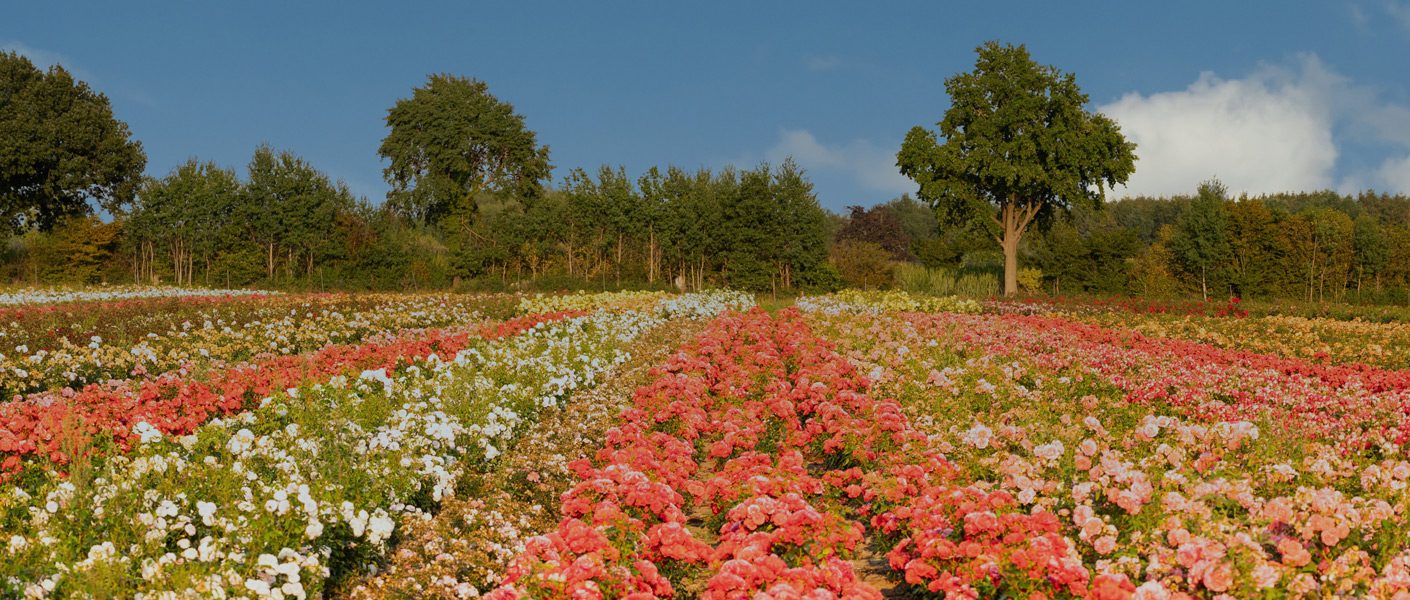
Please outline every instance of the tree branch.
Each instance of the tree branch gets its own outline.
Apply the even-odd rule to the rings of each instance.
[[[1024,205],[1020,223],[1017,229],[1018,234],[1022,234],[1036,217],[1041,209],[1041,203],[1030,203]]]

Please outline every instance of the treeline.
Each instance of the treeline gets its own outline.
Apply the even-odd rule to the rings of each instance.
[[[1350,196],[1333,192],[1289,193],[1231,198],[1216,180],[1200,185],[1196,194],[1166,198],[1139,197],[1110,202],[1100,209],[1078,207],[1031,233],[1021,246],[1020,282],[1028,293],[1127,295],[1154,297],[1203,296],[1410,304],[1410,197],[1368,192]],[[926,206],[907,196],[866,210],[854,209],[849,226],[838,232],[841,239],[847,231],[889,255],[904,247],[902,259],[932,268],[971,273],[1000,273],[1003,257],[994,247],[992,232],[980,225],[940,228]]]
[[[493,97],[484,81],[437,73],[387,111],[388,134],[377,151],[389,164],[382,174],[391,187],[384,203],[374,206],[291,152],[259,147],[243,172],[194,158],[159,179],[142,176],[146,156],[125,125],[113,116],[107,99],[57,65],[43,72],[18,53],[0,51],[0,147],[9,148],[0,170],[0,225],[12,233],[0,254],[0,275],[8,282],[35,284],[118,283],[364,289],[475,287],[512,288],[648,287],[690,289],[721,286],[758,291],[827,290],[841,283],[826,257],[832,222],[818,204],[811,183],[792,161],[742,170],[652,169],[634,180],[621,168],[571,172],[557,188],[550,186],[549,152],[510,104]]]
[[[928,183],[933,206],[907,196],[839,217],[820,209],[810,182],[794,162],[720,171],[654,168],[633,177],[619,167],[572,171],[554,187],[549,153],[513,106],[494,97],[481,80],[435,74],[387,111],[388,134],[378,149],[390,189],[384,202],[372,204],[291,152],[260,147],[242,171],[193,159],[160,178],[144,178],[145,153],[104,97],[57,65],[43,72],[17,53],[0,52],[0,198],[0,281],[25,284],[152,283],[333,289],[646,287],[692,289],[716,286],[787,293],[854,287],[886,287],[900,282],[945,293],[998,294],[998,282],[1029,293],[1274,298],[1410,303],[1410,197],[1379,194],[1294,193],[1232,199],[1218,182],[1206,182],[1191,196],[1075,202],[975,208],[954,190],[988,189],[1004,181],[974,181],[955,189],[969,171],[938,152],[924,128],[913,130],[897,159]],[[1010,53],[1030,63],[1023,48],[986,45],[980,53]],[[1008,76],[956,82],[1007,86]],[[966,152],[961,127],[947,136]],[[1092,190],[1080,181],[1068,190]]]
[[[828,262],[827,250],[833,224],[816,199],[810,182],[792,161],[745,170],[652,169],[634,180],[621,168],[602,167],[595,175],[576,169],[556,188],[547,188],[531,199],[487,191],[478,195],[473,219],[448,218],[423,226],[388,206],[374,207],[290,152],[260,147],[243,173],[208,162],[189,161],[162,178],[145,181],[129,208],[107,223],[89,215],[61,220],[50,233],[34,229],[9,241],[5,263],[8,281],[30,283],[130,282],[193,285],[393,289],[432,287],[676,287],[684,289],[724,286],[761,291],[834,289],[841,281]]]
[[[89,214],[60,220],[49,232],[35,227],[7,244],[5,265],[9,281],[36,284],[140,283],[239,287],[254,284],[375,287],[432,283],[418,280],[398,224],[297,156],[262,146],[254,154],[242,179],[235,170],[192,159],[162,178],[144,180],[129,205],[106,223]]]
[[[630,282],[694,289],[720,285],[749,290],[831,289],[839,284],[837,275],[826,262],[830,223],[826,212],[819,207],[810,182],[791,160],[775,168],[765,164],[750,170],[727,168],[720,171],[652,168],[634,181],[622,168],[602,167],[594,176],[581,169],[573,170],[560,187],[531,200],[481,200],[479,217],[466,235],[450,236],[458,242],[450,248],[456,272],[469,277],[498,277],[505,283],[552,274],[619,287]]]

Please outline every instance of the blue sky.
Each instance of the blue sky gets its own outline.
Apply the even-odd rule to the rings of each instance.
[[[1138,146],[1138,170],[1125,193],[1180,194],[1215,175],[1236,191],[1371,189],[1410,192],[1410,0],[1296,1],[1275,2],[975,2],[832,3],[828,2],[522,2],[481,5],[459,2],[275,2],[11,3],[0,20],[0,46],[46,64],[61,63],[105,93],[148,151],[148,174],[161,175],[191,156],[242,168],[260,142],[293,151],[376,202],[386,190],[376,149],[385,133],[385,110],[436,71],[484,79],[498,97],[512,103],[551,150],[557,181],[572,167],[619,163],[635,174],[652,165],[747,166],[792,155],[810,172],[823,205],[832,208],[880,202],[914,188],[894,169],[894,153],[907,128],[936,123],[947,106],[943,79],[973,66],[973,48],[989,39],[1026,44],[1037,60],[1074,72],[1095,108],[1114,116]]]

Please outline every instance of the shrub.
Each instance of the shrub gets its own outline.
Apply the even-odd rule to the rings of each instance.
[[[1019,269],[1017,276],[1018,284],[1025,293],[1031,294],[1035,294],[1041,291],[1043,275],[1041,269],[1031,268]]]
[[[991,272],[970,272],[941,268],[929,268],[912,264],[903,264],[896,267],[895,280],[898,287],[908,292],[941,296],[957,295],[982,298],[997,295],[999,291],[999,280],[997,275]]]
[[[893,255],[878,244],[871,242],[841,241],[833,247],[829,261],[835,266],[843,281],[850,287],[865,289],[874,289],[891,284],[895,267],[891,261]]]

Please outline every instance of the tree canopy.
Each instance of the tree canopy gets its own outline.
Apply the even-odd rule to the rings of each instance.
[[[1134,169],[1134,145],[1125,139],[1115,121],[1084,109],[1089,97],[1081,92],[1072,74],[1035,63],[1025,47],[989,42],[978,48],[975,69],[945,80],[951,104],[939,124],[939,134],[920,126],[910,129],[896,158],[902,173],[919,183],[918,196],[932,204],[947,220],[961,222],[981,217],[994,223],[994,236],[1005,253],[1005,294],[1017,293],[1017,252],[1023,234],[1034,220],[1077,204],[1100,206],[1106,188],[1126,181]]]
[[[477,195],[483,192],[501,192],[527,198],[537,196],[551,173],[548,148],[537,144],[535,133],[527,128],[523,117],[514,112],[513,106],[492,96],[483,81],[444,74],[431,75],[425,85],[414,90],[411,98],[400,99],[388,112],[386,123],[391,130],[378,149],[381,157],[390,162],[383,175],[392,187],[387,201],[396,210],[421,223],[433,223],[450,214],[459,214],[468,221],[475,211]]]
[[[1188,205],[1175,224],[1175,231],[1169,247],[1182,271],[1199,277],[1202,297],[1208,298],[1208,281],[1210,273],[1228,262],[1233,250],[1228,233],[1230,229],[1230,216],[1226,204],[1227,188],[1216,179],[1201,183],[1195,197]]]
[[[108,99],[74,78],[61,66],[52,66],[46,73],[18,53],[0,51],[0,226],[16,232],[34,228],[47,231],[63,218],[91,214],[93,202],[112,213],[131,200],[141,179],[146,160],[141,144],[133,140],[126,124],[114,117]]]

